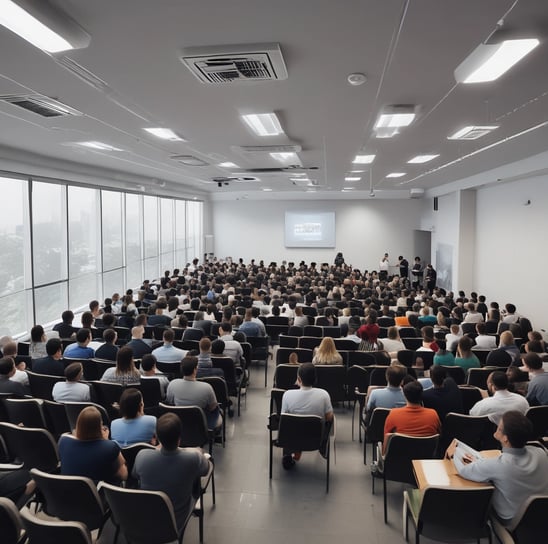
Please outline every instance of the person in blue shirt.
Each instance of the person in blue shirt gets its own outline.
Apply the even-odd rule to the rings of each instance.
[[[88,345],[92,338],[90,329],[82,328],[78,330],[76,337],[77,342],[69,345],[66,347],[63,355],[65,358],[80,359],[90,359],[94,357],[95,353],[92,348],[88,347]]]
[[[156,417],[144,414],[144,404],[142,394],[138,389],[129,387],[123,391],[119,402],[121,418],[113,420],[111,424],[111,438],[118,443],[122,448],[140,442],[156,443],[155,437],[156,421]]]

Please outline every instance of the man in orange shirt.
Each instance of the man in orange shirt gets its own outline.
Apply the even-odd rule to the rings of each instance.
[[[441,429],[441,423],[436,411],[422,406],[422,397],[423,389],[421,384],[417,381],[408,382],[403,388],[403,392],[406,400],[406,406],[401,408],[393,408],[385,421],[384,432],[384,450],[386,447],[388,436],[392,433],[398,433],[413,436],[431,436],[439,433]]]

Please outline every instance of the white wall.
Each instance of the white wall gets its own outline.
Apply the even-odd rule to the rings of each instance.
[[[253,258],[280,262],[284,260],[296,262],[327,262],[332,263],[337,252],[342,250],[346,262],[361,269],[377,270],[380,259],[385,252],[390,253],[391,264],[396,264],[399,254],[406,256],[409,261],[415,253],[413,245],[413,230],[421,228],[421,200],[301,201],[240,201],[212,201],[213,230],[215,237],[215,254],[219,257],[231,256],[235,259],[242,257],[246,263]],[[336,247],[328,249],[284,248],[284,226],[285,212],[291,210],[336,211]]]

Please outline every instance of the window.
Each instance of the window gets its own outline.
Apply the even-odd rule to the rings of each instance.
[[[161,231],[161,273],[165,270],[171,271],[173,269],[174,249],[174,201],[170,199],[160,199],[161,219],[160,223]]]
[[[145,278],[152,280],[158,278],[159,274],[159,261],[158,257],[159,251],[158,212],[158,199],[155,197],[144,196],[144,212],[143,223],[144,227],[145,257]]]
[[[138,195],[127,194],[125,198],[126,202],[125,210],[126,224],[125,222],[126,232],[126,283],[128,288],[136,288],[142,284],[143,276],[142,256],[143,252],[142,243],[143,234],[142,223],[142,197]]]
[[[175,201],[175,258],[176,266],[181,269],[185,266],[187,261],[186,254],[186,201]]]
[[[123,219],[122,208],[122,194],[117,192],[107,191],[101,191],[102,227],[102,249],[103,271],[107,271],[122,267],[124,262],[123,245],[122,241],[123,237],[122,224]],[[121,284],[118,289],[122,288]]]

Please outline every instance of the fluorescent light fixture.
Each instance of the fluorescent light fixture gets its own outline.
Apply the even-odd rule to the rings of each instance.
[[[352,187],[345,187],[341,190],[344,192],[347,192],[352,191],[355,189]]]
[[[178,135],[172,130],[168,128],[144,128],[144,130],[158,138],[171,141],[186,141]]]
[[[374,127],[375,129],[384,128],[399,128],[408,126],[412,123],[416,116],[415,111],[415,106],[411,105],[398,105],[394,106],[389,106],[383,109],[378,117]]]
[[[375,137],[379,139],[391,138],[399,134],[400,132],[399,128],[393,127],[383,127],[381,128],[375,129]]]
[[[51,53],[56,53],[68,50],[87,47],[90,41],[90,36],[72,19],[48,2],[41,0],[28,0],[23,3],[28,10],[24,9],[11,0],[0,0],[0,24],[4,26],[38,48]]]
[[[359,173],[363,173],[366,171],[364,170],[351,170],[350,173],[354,174]]]
[[[306,177],[309,175],[306,173],[292,173],[291,175],[295,177]]]
[[[405,176],[407,174],[404,172],[394,172],[387,175],[386,178],[397,178]]]
[[[428,162],[438,157],[440,155],[438,154],[432,154],[430,155],[418,155],[408,161],[409,164],[420,164]]]
[[[540,43],[538,39],[518,39],[514,40],[506,40],[496,44],[481,44],[454,70],[454,76],[457,83],[463,83],[467,84],[493,81],[497,79],[534,49]]]
[[[273,136],[283,134],[284,132],[275,113],[263,113],[261,114],[249,114],[241,116],[244,122],[259,136]]]
[[[499,127],[495,125],[490,126],[468,126],[461,129],[456,132],[452,135],[446,138],[452,140],[474,140],[482,137]]]
[[[97,141],[86,141],[82,142],[76,142],[77,145],[93,149],[104,151],[123,151],[122,149]]]
[[[219,167],[226,168],[239,168],[239,166],[232,162],[228,161],[227,162],[223,162],[218,164]]]
[[[344,177],[345,181],[355,182],[356,181],[360,181],[361,179],[361,177],[355,176],[350,176],[348,177]]]
[[[291,160],[298,161],[298,158],[296,153],[290,152],[280,152],[278,153],[269,153],[270,156],[275,159],[279,161],[283,162]]]
[[[375,157],[374,153],[369,155],[356,155],[355,159],[353,161],[354,164],[370,164],[374,161]]]
[[[267,192],[272,192],[272,189],[270,188],[262,188],[262,191]]]
[[[297,178],[289,178],[290,181],[297,182],[310,182],[310,179],[308,178],[304,178],[301,177]]]

